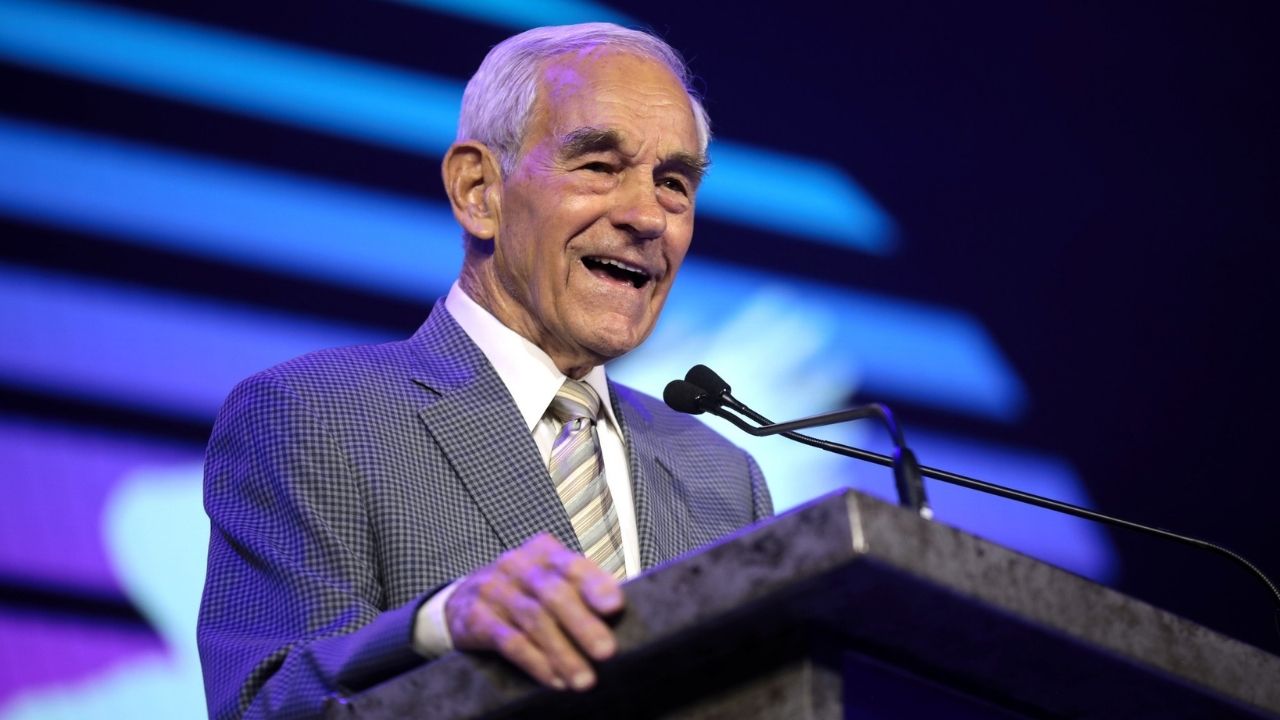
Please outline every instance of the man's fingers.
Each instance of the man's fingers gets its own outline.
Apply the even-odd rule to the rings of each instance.
[[[594,683],[594,675],[589,664],[565,633],[566,629],[556,613],[548,608],[537,598],[514,591],[512,596],[504,604],[510,613],[516,627],[525,633],[545,656],[555,673],[575,689],[585,689]]]
[[[455,647],[462,650],[487,650],[496,652],[522,669],[540,683],[563,690],[567,685],[566,675],[557,671],[552,662],[535,641],[531,638],[513,621],[508,621],[509,613],[506,607],[492,598],[496,584],[494,576],[472,578],[473,587],[461,587],[447,603],[446,616]]]
[[[553,664],[548,657],[526,634],[491,615],[491,620],[488,629],[492,642],[493,649],[542,684],[558,689],[565,689],[566,683],[561,674],[554,669]]]
[[[624,596],[619,583],[613,576],[601,570],[600,574],[586,578],[580,582],[579,586],[584,598],[596,613],[607,616],[615,614],[623,609],[624,601]]]
[[[528,589],[538,600],[539,606],[545,610],[572,640],[576,646],[581,648],[595,660],[604,660],[611,656],[617,648],[612,632],[585,601],[582,592],[567,578],[549,569],[528,579]]]
[[[581,650],[596,661],[606,659],[617,651],[613,633],[599,616],[620,611],[624,600],[617,581],[589,560],[567,549],[550,535],[539,535],[467,578],[445,605],[446,620],[457,648],[495,650],[543,684],[562,689],[567,686],[583,691],[595,683],[595,673]]]
[[[561,551],[553,554],[549,558],[550,564],[578,591],[591,609],[598,615],[611,615],[621,610],[624,603],[623,594],[618,580],[587,558],[561,547]]]

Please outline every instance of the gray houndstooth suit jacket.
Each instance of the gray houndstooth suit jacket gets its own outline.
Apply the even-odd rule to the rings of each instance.
[[[434,591],[544,530],[574,549],[580,548],[538,451],[509,394],[486,359],[440,302],[417,333],[403,342],[320,351],[254,375],[233,390],[216,421],[205,461],[205,505],[212,522],[208,574],[200,611],[198,639],[211,717],[315,717],[329,694],[356,691],[424,661],[411,648],[413,617],[419,605]],[[670,411],[659,401],[613,383],[610,391],[629,455],[642,566],[650,568],[771,514],[771,501],[759,469],[751,457],[693,419]]]

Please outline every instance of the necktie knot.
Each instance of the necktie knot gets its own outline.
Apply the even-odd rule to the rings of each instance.
[[[563,423],[568,423],[578,420],[589,420],[593,422],[598,419],[601,407],[601,400],[594,390],[587,383],[571,379],[567,379],[557,393],[550,406],[549,411],[558,420]]]

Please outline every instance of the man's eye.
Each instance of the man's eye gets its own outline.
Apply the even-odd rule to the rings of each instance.
[[[613,171],[613,167],[607,163],[599,161],[587,163],[579,168],[593,172],[609,173]]]
[[[660,185],[681,194],[688,195],[688,190],[686,184],[678,178],[671,177],[673,178],[665,178],[660,181]]]

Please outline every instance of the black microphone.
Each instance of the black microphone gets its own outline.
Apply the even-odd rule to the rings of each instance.
[[[918,463],[914,453],[906,444],[903,432],[887,406],[875,403],[784,423],[773,423],[732,396],[729,384],[707,366],[699,364],[692,367],[686,374],[685,380],[676,380],[669,383],[664,390],[664,399],[669,406],[681,412],[696,414],[710,412],[731,422],[745,432],[758,437],[776,434],[833,452],[848,455],[855,449],[799,434],[797,430],[834,424],[860,419],[877,418],[887,427],[894,444],[894,455],[890,463],[900,504],[910,508],[926,518],[932,517]],[[724,410],[726,406],[758,423],[761,427],[753,427],[731,412]]]
[[[729,384],[716,373],[705,365],[698,364],[691,367],[685,375],[685,381],[705,390],[710,395],[721,403],[728,404],[732,407],[744,407],[731,396]]]
[[[779,434],[804,444],[894,469],[900,504],[927,511],[921,483],[919,498],[911,496],[910,477],[899,476],[899,465],[905,466],[907,472],[914,471],[917,479],[922,476],[1100,523],[1149,534],[1219,554],[1239,564],[1266,586],[1276,605],[1273,623],[1280,634],[1280,591],[1268,576],[1247,559],[1222,546],[1200,539],[1108,515],[1059,501],[927,466],[919,466],[914,455],[902,441],[901,432],[886,406],[874,404],[784,423],[773,423],[732,396],[727,382],[705,365],[695,365],[686,375],[686,379],[671,381],[663,394],[669,407],[680,412],[696,414],[709,412],[725,419],[746,432],[756,436]],[[888,425],[895,440],[895,458],[884,455],[798,433],[794,430],[874,416],[873,406],[883,411],[882,420]],[[732,412],[726,411],[726,406],[759,423],[761,427],[753,427]]]
[[[714,402],[706,390],[690,382],[680,380],[676,380],[669,383],[664,389],[663,400],[671,408],[686,414],[701,414]]]

